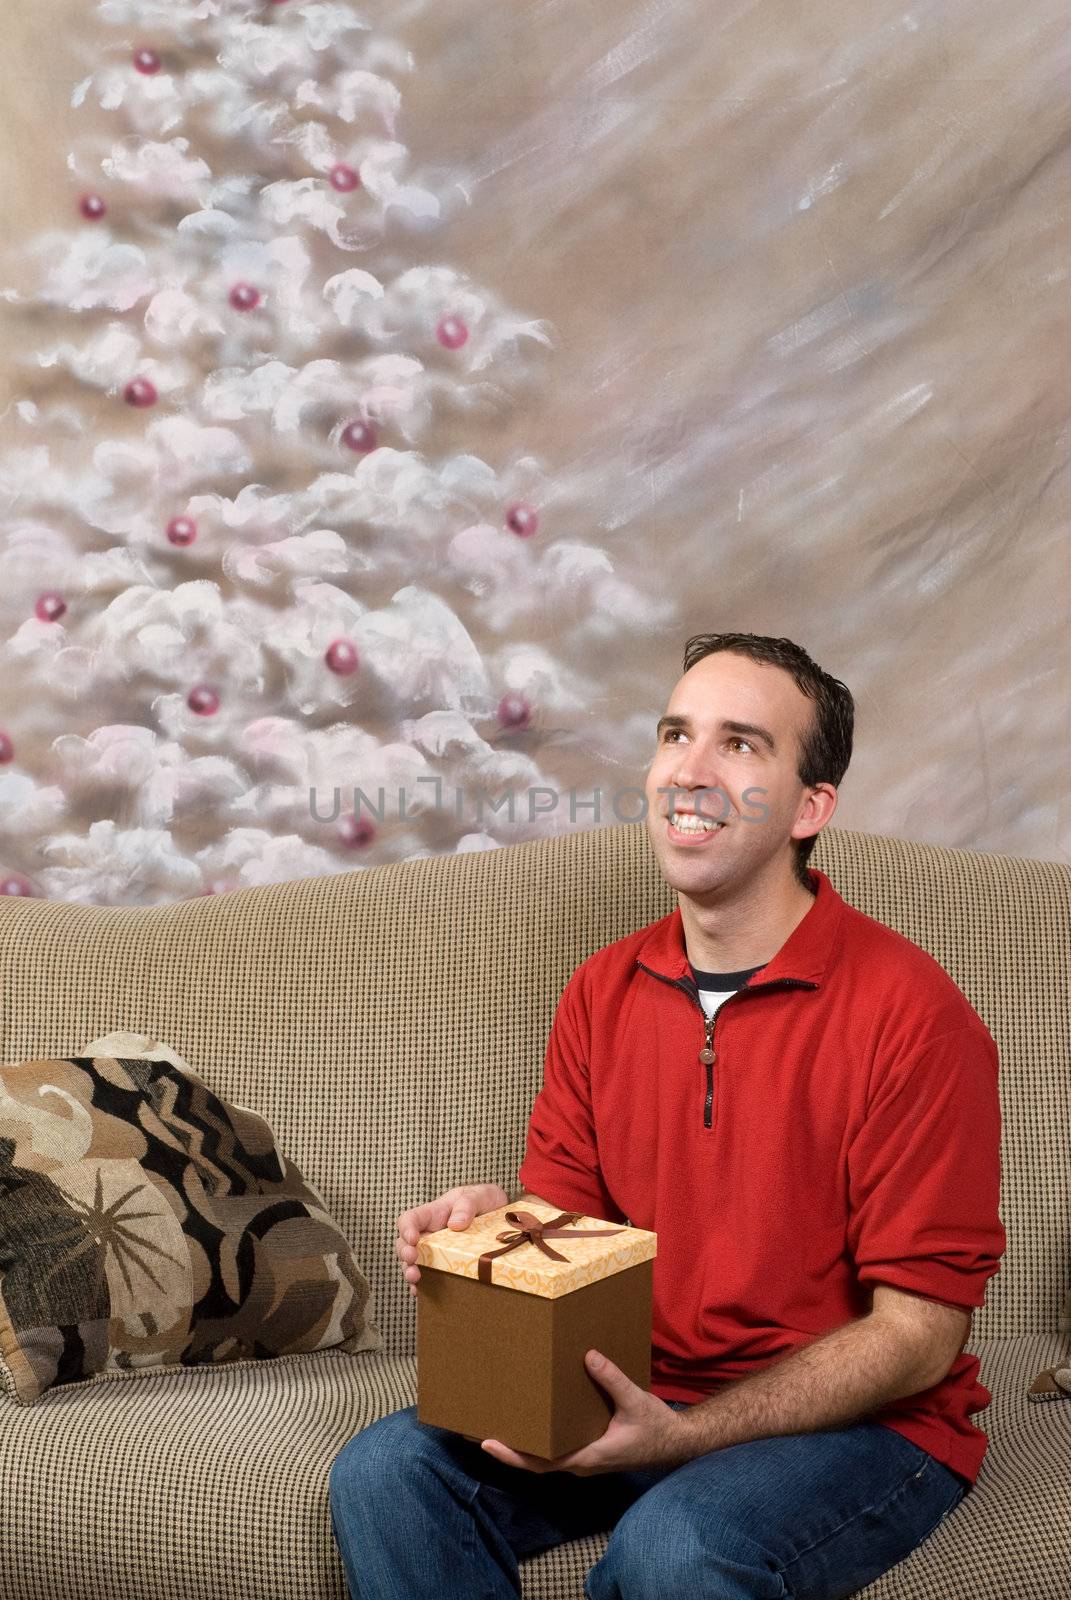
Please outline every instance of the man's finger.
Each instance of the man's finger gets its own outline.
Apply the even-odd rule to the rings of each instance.
[[[558,1470],[555,1464],[539,1457],[514,1451],[497,1440],[484,1440],[480,1447],[487,1453],[506,1464],[532,1471],[541,1473],[551,1470]]]
[[[551,1460],[544,1458],[514,1451],[497,1440],[484,1440],[481,1446],[485,1451],[504,1463],[539,1473],[568,1471],[590,1464],[585,1460],[586,1450],[575,1451]]]
[[[618,1405],[635,1397],[638,1386],[608,1358],[595,1350],[588,1350],[586,1357],[586,1367],[589,1374],[611,1397]]]

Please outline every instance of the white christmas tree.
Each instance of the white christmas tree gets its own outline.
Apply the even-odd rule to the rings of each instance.
[[[542,383],[553,332],[435,257],[435,239],[468,194],[459,174],[410,171],[409,150],[395,137],[410,53],[339,0],[100,0],[97,58],[73,97],[92,124],[67,160],[77,182],[70,223],[31,242],[33,286],[5,296],[54,334],[33,349],[33,377],[11,420],[21,433],[0,462],[0,891],[103,903],[144,903],[517,840],[625,819],[591,807],[607,748],[586,738],[601,696],[595,657],[667,624],[673,607],[621,579],[591,533],[597,473],[553,473],[531,455],[497,464],[466,448]]]

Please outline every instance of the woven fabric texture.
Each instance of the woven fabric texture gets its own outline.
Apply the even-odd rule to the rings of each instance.
[[[658,873],[642,824],[623,824],[487,852],[431,858],[145,909],[91,907],[14,898],[0,905],[0,1057],[67,1056],[94,1035],[121,1027],[166,1039],[203,1072],[215,1093],[258,1110],[342,1227],[373,1287],[368,1310],[387,1339],[383,1354],[305,1356],[235,1369],[203,1369],[49,1394],[30,1409],[0,1401],[0,1450],[19,1492],[20,1557],[0,1569],[0,1596],[242,1596],[255,1535],[273,1555],[248,1578],[248,1594],[343,1597],[326,1508],[326,1468],[351,1431],[415,1396],[375,1386],[413,1355],[415,1312],[392,1249],[398,1212],[459,1182],[498,1181],[512,1196],[554,1006],[572,970],[595,949],[671,911],[675,898]],[[1071,1260],[1071,1001],[1066,978],[1071,937],[1071,868],[827,828],[812,857],[847,900],[924,946],[951,974],[991,1029],[1000,1049],[1003,1117],[1001,1210],[1009,1246],[969,1338],[994,1401],[983,1421],[992,1442],[977,1486],[935,1535],[866,1595],[925,1600],[1018,1600],[1058,1593],[1055,1576],[1071,1568],[1071,1406],[1026,1402],[1031,1376],[1068,1354],[1057,1325]],[[189,1480],[183,1446],[153,1428],[172,1404],[197,1420],[195,1397],[218,1387],[224,1412],[195,1424],[234,1439],[246,1500],[204,1472],[184,1503],[183,1549],[196,1548],[212,1572],[178,1589],[174,1563],[140,1546],[164,1537],[154,1516],[130,1514],[117,1485],[140,1458],[143,1494],[169,1504]],[[578,1600],[592,1552],[581,1540],[523,1565],[529,1600]],[[65,1546],[62,1586],[34,1578],[59,1537],[54,1510],[78,1479],[78,1541]],[[346,1373],[338,1412],[296,1394],[287,1372],[304,1364]],[[260,1477],[273,1450],[302,1484],[301,1493],[276,1492]],[[68,1426],[25,1436],[25,1426],[63,1401]],[[324,1428],[315,1462],[297,1448],[304,1427]],[[123,1561],[135,1572],[158,1560],[170,1581],[124,1577]],[[250,1500],[257,1515],[238,1529]]]
[[[309,1352],[333,1346],[353,1352],[382,1346],[381,1335],[364,1318],[369,1289],[346,1240],[259,1115],[221,1100],[194,1071],[165,1060],[98,1055],[0,1065],[0,1388],[27,1405],[53,1385],[88,1382],[109,1371],[138,1377],[155,1368]]]
[[[348,1438],[380,1416],[416,1402],[413,1358],[331,1352],[154,1374],[137,1383],[103,1381],[84,1392],[67,1387],[50,1391],[32,1408],[0,1403],[0,1464],[6,1508],[5,1560],[0,1565],[0,1600],[264,1600],[346,1600],[345,1580],[332,1535],[327,1497],[329,1465]],[[1028,1373],[1052,1362],[1062,1341],[1052,1334],[1030,1339],[974,1342],[995,1400],[987,1415],[994,1439],[978,1483],[952,1516],[904,1562],[859,1594],[867,1600],[1055,1600],[1066,1592],[1071,1407],[1029,1405],[1024,1392]],[[606,1546],[608,1533],[565,1544],[521,1563],[522,1600],[582,1600],[584,1575]]]

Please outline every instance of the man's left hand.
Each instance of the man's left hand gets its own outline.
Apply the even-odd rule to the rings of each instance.
[[[590,1349],[586,1357],[587,1372],[603,1388],[616,1407],[604,1435],[579,1450],[551,1460],[511,1450],[497,1440],[483,1440],[481,1448],[504,1463],[541,1473],[566,1471],[583,1476],[633,1469],[676,1466],[692,1458],[693,1452],[682,1421],[682,1416],[664,1401],[634,1384],[615,1364],[599,1352]]]

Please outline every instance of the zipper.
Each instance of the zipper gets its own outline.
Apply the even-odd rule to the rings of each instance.
[[[722,1002],[712,1016],[708,1017],[699,998],[699,991],[693,980],[685,978],[673,979],[656,972],[638,960],[637,965],[652,976],[682,990],[693,1000],[703,1017],[706,1043],[698,1052],[698,1061],[706,1070],[706,1085],[703,1114],[703,1124],[706,1129],[712,1127],[712,1118],[714,1087],[714,1066],[718,1058],[713,1042],[717,1021],[726,1007],[743,994],[757,992],[765,988],[783,987],[815,988],[815,984],[805,980],[785,978],[770,980],[752,986],[747,985],[731,994]]]
[[[698,1059],[706,1068],[707,1083],[703,1119],[705,1127],[712,1127],[713,1090],[713,1069],[716,1058],[716,1052],[713,1048],[713,1037],[718,1015],[728,1001],[736,996],[729,996],[708,1019],[704,1013],[706,1037],[705,1046],[700,1050]]]

